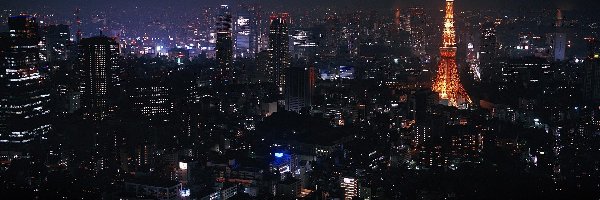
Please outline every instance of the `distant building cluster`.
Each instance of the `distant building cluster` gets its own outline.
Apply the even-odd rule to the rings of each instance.
[[[518,10],[490,9],[465,9],[461,0],[440,0],[435,8],[403,5],[376,10],[346,6],[315,6],[309,9],[291,8],[286,4],[263,5],[259,2],[174,9],[188,4],[168,2],[166,7],[149,6],[150,2],[130,2],[101,9],[73,8],[71,13],[46,10],[4,8],[0,10],[0,185],[0,191],[24,199],[199,199],[204,200],[267,199],[584,199],[600,197],[600,72],[600,18],[595,12],[539,7],[524,7]]]

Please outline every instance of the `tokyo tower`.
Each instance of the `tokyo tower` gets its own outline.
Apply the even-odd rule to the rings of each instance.
[[[440,48],[441,59],[439,63],[437,75],[432,87],[434,91],[438,93],[440,98],[440,102],[449,106],[457,107],[465,103],[471,103],[471,100],[466,91],[461,83],[458,72],[455,57],[456,59],[456,45],[455,38],[454,17],[453,10],[454,0],[446,0],[446,13],[444,19],[443,44]]]

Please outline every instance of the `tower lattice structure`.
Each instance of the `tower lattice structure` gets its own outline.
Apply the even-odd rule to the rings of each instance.
[[[441,59],[438,66],[437,76],[433,84],[433,91],[437,92],[441,100],[447,100],[449,106],[457,107],[463,103],[471,103],[471,100],[466,91],[461,83],[458,72],[456,61],[456,43],[455,39],[454,16],[453,10],[454,0],[446,0],[446,13],[444,19],[443,42],[442,46],[440,48]]]

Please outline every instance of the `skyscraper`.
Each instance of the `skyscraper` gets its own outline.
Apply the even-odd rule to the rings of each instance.
[[[443,39],[443,45],[440,49],[441,58],[438,69],[437,76],[433,85],[433,90],[439,93],[440,103],[456,107],[464,103],[472,103],[462,84],[458,73],[456,61],[456,51],[457,49],[455,39],[454,16],[453,10],[454,0],[446,0],[446,12],[444,20]]]
[[[414,55],[422,59],[424,59],[427,54],[425,48],[427,44],[425,40],[425,27],[427,26],[424,9],[416,6],[415,8],[410,8],[409,13],[409,17],[408,19],[410,23],[410,28],[408,31],[410,32],[411,50]]]
[[[0,130],[0,143],[27,143],[36,139],[44,136],[51,128],[48,118],[50,112],[49,107],[50,95],[44,86],[45,78],[41,72],[39,48],[38,44],[40,40],[36,19],[30,16],[23,15],[10,17],[8,22],[10,31],[4,40],[5,44],[2,50],[2,64],[4,71],[2,71],[2,93],[0,97],[2,105],[0,105],[2,117],[5,121]]]
[[[304,108],[310,107],[312,104],[312,98],[314,93],[315,81],[315,71],[313,67],[291,67],[287,70],[285,90],[285,98],[286,102],[285,106],[287,111],[299,112]]]
[[[585,61],[584,85],[584,90],[585,100],[600,101],[600,43],[594,39],[589,41],[589,56]]]
[[[358,196],[358,180],[354,178],[350,177],[343,177],[341,180],[340,187],[344,189],[344,199],[346,200],[350,200],[357,196]]]
[[[84,113],[84,118],[96,121],[101,121],[106,118],[108,114],[109,104],[108,99],[109,91],[113,82],[112,77],[113,72],[118,68],[118,45],[113,39],[103,36],[82,39],[79,45],[80,53],[79,57],[80,61],[82,76],[81,91],[81,107]]]
[[[497,41],[495,24],[491,23],[492,22],[487,22],[482,25],[481,30],[482,31],[481,36],[479,52],[480,64],[480,71],[481,75],[480,77],[482,81],[490,81],[493,77],[495,73],[494,65],[494,61],[497,56],[497,47],[498,49]]]
[[[248,6],[241,10],[238,14],[235,21],[235,58],[253,58],[256,53],[257,45],[258,27],[258,23],[256,18],[255,9],[253,6]]]
[[[285,70],[289,67],[290,63],[289,46],[289,35],[287,23],[288,17],[288,13],[283,13],[278,15],[272,15],[271,20],[269,36],[269,46],[268,53],[269,51],[268,71],[271,81],[275,83],[281,92],[282,92],[285,87]]]
[[[171,88],[166,86],[162,82],[158,81],[142,81],[130,90],[130,98],[132,102],[132,108],[134,112],[140,116],[142,116],[151,121],[164,121],[169,119],[168,116],[172,113],[173,109],[173,102],[171,99]]]
[[[216,29],[217,33],[216,44],[216,58],[218,63],[218,67],[215,74],[213,78],[216,84],[227,84],[232,83],[235,78],[233,72],[233,68],[232,64],[233,60],[233,51],[232,28],[232,17],[228,5],[221,5],[221,10],[219,15],[217,19]]]
[[[402,17],[401,12],[399,8],[396,8],[394,12],[394,25],[399,28],[400,28],[402,24],[401,25],[402,20],[401,19]]]
[[[481,77],[479,65],[479,60],[478,55],[473,44],[474,43],[468,43],[467,48],[467,58],[466,60],[469,67],[469,74],[473,75],[473,79],[476,81],[480,81],[481,79]]]
[[[66,60],[68,52],[68,46],[70,42],[70,35],[69,26],[65,25],[51,25],[43,28],[43,33],[42,37],[45,44],[46,52],[41,52],[45,54],[48,61]]]
[[[553,57],[555,61],[561,61],[565,59],[566,45],[566,35],[563,31],[562,28],[563,18],[561,10],[557,10],[556,19],[555,25],[556,31],[552,36]]]

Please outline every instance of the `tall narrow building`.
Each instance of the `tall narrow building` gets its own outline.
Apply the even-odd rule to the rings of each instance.
[[[556,61],[561,61],[565,60],[566,49],[567,45],[566,46],[567,41],[565,32],[563,30],[563,16],[561,10],[559,10],[561,9],[557,10],[555,26],[556,30],[556,32],[552,34],[552,44],[551,44],[553,51],[553,59]]]
[[[466,60],[469,67],[469,74],[471,74],[473,78],[473,80],[477,81],[477,82],[481,80],[481,77],[479,65],[479,59],[473,43],[468,43],[467,46],[467,51]]]
[[[51,128],[48,118],[50,113],[49,107],[50,95],[45,85],[46,81],[44,75],[41,71],[40,58],[40,50],[38,46],[40,39],[36,19],[30,16],[21,15],[10,17],[8,23],[10,31],[8,35],[4,36],[2,48],[2,71],[0,76],[2,80],[0,99],[0,112],[3,125],[0,125],[0,143],[27,143],[43,137]]]
[[[426,17],[423,8],[418,7],[414,7],[409,9],[409,15],[408,19],[409,23],[409,27],[407,28],[410,34],[410,40],[411,50],[414,56],[416,56],[425,61],[427,53],[425,49],[427,45],[426,37],[425,33],[425,29],[427,26]]]
[[[233,61],[233,51],[232,28],[232,16],[229,9],[228,5],[221,5],[221,10],[219,15],[217,19],[216,30],[217,34],[216,43],[216,58],[218,63],[218,67],[214,75],[213,80],[216,84],[224,85],[232,83],[235,78],[234,76],[232,63]]]
[[[268,53],[269,51],[268,70],[270,80],[275,83],[282,93],[285,86],[285,70],[290,66],[289,43],[289,33],[287,21],[288,19],[288,13],[283,13],[281,14],[271,16],[271,20],[269,36],[269,46]]]
[[[589,57],[585,60],[584,69],[584,82],[583,86],[585,99],[587,101],[596,103],[600,102],[600,42],[594,39],[588,40],[589,53]]]
[[[456,51],[457,49],[455,39],[454,16],[453,12],[454,0],[446,0],[446,12],[444,20],[443,39],[443,44],[440,48],[441,59],[438,68],[437,76],[433,85],[433,90],[439,94],[440,99],[440,103],[450,106],[458,107],[466,103],[472,103],[462,84],[459,76],[456,61]]]
[[[287,111],[300,112],[303,108],[308,108],[312,105],[312,101],[314,93],[316,75],[315,71],[313,67],[290,67],[287,71],[286,79],[285,98],[285,107]]]
[[[96,36],[98,37],[86,38],[81,40],[79,45],[80,55],[79,55],[82,79],[81,88],[81,109],[83,110],[84,118],[94,121],[103,121],[108,115],[109,107],[108,96],[113,82],[112,77],[113,71],[118,68],[118,44],[114,39],[103,36]]]
[[[496,57],[497,59],[497,48],[498,48],[496,32],[495,24],[491,23],[492,22],[488,22],[481,25],[481,33],[479,53],[481,80],[485,82],[488,82],[498,77],[494,77],[496,73],[495,62]]]
[[[242,10],[238,12],[237,16],[234,21],[235,23],[235,58],[253,58],[257,52],[257,48],[258,24],[256,17],[256,11],[254,6],[245,6]]]
[[[43,39],[45,44],[46,52],[41,52],[46,55],[47,61],[52,62],[62,60],[66,60],[68,55],[69,46],[70,40],[70,35],[69,26],[65,25],[51,25],[43,28]]]

